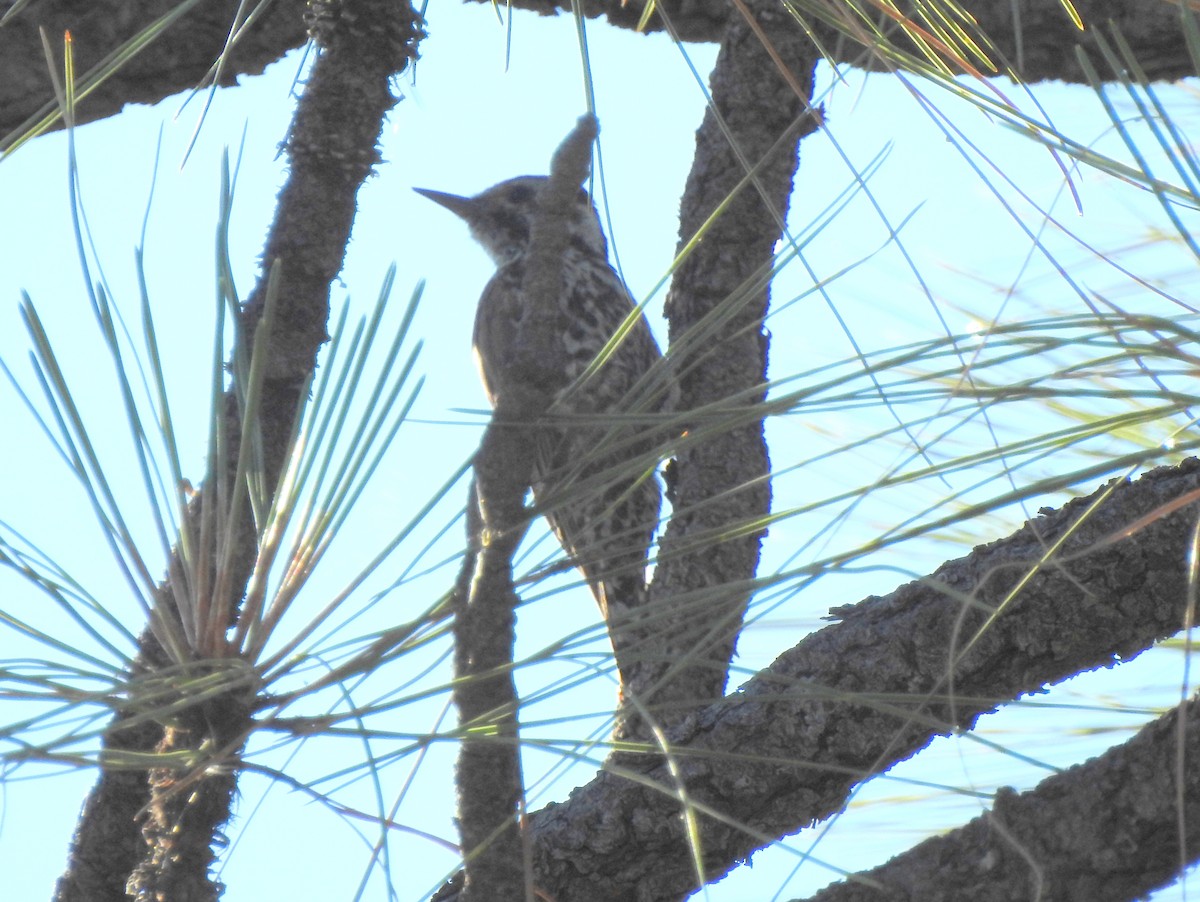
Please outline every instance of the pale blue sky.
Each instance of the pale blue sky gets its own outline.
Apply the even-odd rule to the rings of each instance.
[[[410,192],[413,185],[469,194],[514,174],[544,172],[551,152],[585,106],[574,23],[518,14],[506,72],[504,31],[488,7],[433,3],[422,58],[383,136],[384,165],[363,190],[345,271],[333,301],[365,314],[391,262],[399,268],[392,301],[399,311],[420,278],[429,280],[413,331],[425,343],[417,368],[428,380],[412,416],[328,574],[314,584],[313,603],[374,553],[474,449],[486,406],[468,353],[474,302],[492,266],[454,218]],[[201,104],[176,98],[80,129],[77,134],[83,200],[106,278],[131,321],[138,309],[133,255],[146,209],[159,127],[163,146],[145,248],[150,296],[170,370],[181,445],[197,476],[203,451],[203,416],[184,416],[206,404],[214,283],[213,247],[222,148],[235,155],[246,131],[232,224],[233,265],[242,296],[250,289],[282,171],[273,151],[287,129],[295,54],[240,88],[219,93],[185,168],[179,165]],[[964,331],[1000,310],[1004,287],[1022,280],[1003,317],[1085,310],[1043,260],[1022,273],[1030,243],[896,79],[850,75],[825,97],[830,133],[805,142],[790,224],[797,237],[852,180],[830,135],[860,170],[889,150],[871,186],[894,226],[916,211],[902,235],[951,330]],[[613,243],[634,296],[645,298],[666,272],[675,248],[678,204],[703,107],[702,95],[678,50],[661,36],[639,36],[588,23]],[[0,248],[0,355],[22,369],[26,344],[17,308],[22,289],[34,299],[115,469],[127,453],[104,361],[86,306],[70,228],[64,135],[45,136],[0,165]],[[370,829],[349,824],[287,789],[258,778],[246,779],[222,874],[229,900],[271,898],[350,899],[369,866]],[[21,440],[6,443],[0,517],[44,547],[137,631],[142,623],[118,581],[77,492],[7,389],[0,391],[0,417]],[[871,257],[829,288],[830,302],[867,350],[940,335],[938,317],[895,248],[862,198],[803,248],[818,280]],[[1011,529],[1024,515],[1014,511],[982,519],[959,533],[883,551],[856,572],[825,577],[798,593],[794,580],[760,598],[759,618],[742,638],[738,668],[757,670],[815,626],[828,607],[882,592]],[[1139,243],[1160,220],[1152,199],[1089,172],[1078,175],[1082,215],[1062,192],[1062,174],[1050,154],[926,86],[927,95],[1014,176],[1029,195],[1106,252]],[[0,868],[11,900],[44,899],[63,862],[67,841],[91,773],[10,782],[0,800]],[[813,854],[833,867],[857,870],[978,813],[981,801],[946,790],[914,803],[915,787],[877,780]],[[897,492],[872,496],[830,533],[821,532],[841,507],[786,520],[771,530],[763,572],[802,566],[885,532],[947,493],[944,484],[930,480]],[[775,285],[772,376],[779,379],[851,357],[851,347],[802,266],[794,262]],[[1181,659],[1169,651],[1072,685],[1052,698],[1089,705],[1077,725],[1126,727],[1139,718],[1095,710],[1099,694],[1120,695],[1126,704],[1168,704],[1182,679]],[[777,480],[776,511],[807,504],[883,475],[907,453],[900,443],[877,443],[808,463]],[[889,425],[878,407],[860,412],[824,409],[771,422],[775,467],[786,468]],[[962,789],[1033,785],[1047,771],[964,743],[946,743],[899,772]],[[770,851],[707,892],[712,900],[801,896],[831,879],[832,871],[808,862],[787,878],[813,839],[804,837]],[[605,648],[587,593],[576,588],[529,603],[521,612],[518,652],[528,656],[578,630],[600,662]],[[987,722],[991,737],[1060,767],[1097,753],[1105,740],[1070,733],[1062,715],[1015,711]],[[437,748],[422,762],[398,820],[453,841],[449,748]],[[397,899],[422,899],[453,864],[453,856],[424,840],[398,834],[391,844]],[[1116,152],[1108,121],[1087,89],[1051,86],[1038,95],[1063,131]],[[413,616],[453,580],[452,563],[398,588],[347,629],[342,639]],[[1076,271],[1092,290],[1140,312],[1180,312],[1093,261]],[[563,756],[531,749],[526,762],[533,806],[561,797],[590,775],[586,765],[539,781]],[[532,706],[528,720],[608,710],[613,686],[599,679]],[[307,744],[287,768],[303,780],[360,762],[363,746],[350,741]],[[1174,295],[1195,300],[1194,259],[1159,243],[1136,265],[1171,277]],[[3,577],[9,607],[68,642],[73,627]],[[411,734],[432,730],[441,701],[402,706],[372,726]],[[579,669],[563,658],[521,671],[526,696]],[[424,536],[404,545],[378,575],[376,590],[394,582],[424,544]],[[529,737],[578,737],[585,729],[571,722],[530,730]],[[948,440],[943,454],[958,454],[985,437],[977,427]],[[388,801],[403,780],[408,759],[383,770]],[[1049,242],[1068,264],[1087,258],[1068,238]],[[430,520],[439,527],[461,506],[461,486]],[[985,487],[963,496],[970,501],[1004,490],[996,468]],[[714,48],[687,48],[698,71],[707,74]],[[394,671],[364,690],[366,700],[405,677]],[[370,786],[337,796],[371,808]],[[1187,120],[1190,92],[1165,89]],[[458,526],[427,564],[458,548]],[[1034,428],[1001,413],[1001,428],[1017,433]],[[375,870],[363,897],[386,898]],[[124,491],[137,498],[136,471],[128,467]],[[661,295],[649,307],[661,339]]]

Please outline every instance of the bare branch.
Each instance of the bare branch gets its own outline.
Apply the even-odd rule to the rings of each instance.
[[[1132,483],[1115,483],[1028,522],[1019,532],[944,565],[929,577],[836,611],[843,621],[807,637],[727,699],[690,716],[669,735],[689,803],[721,817],[700,817],[706,880],[716,880],[755,850],[842,810],[851,787],[920,751],[934,736],[972,728],[978,717],[1017,697],[1084,671],[1125,661],[1182,628],[1188,599],[1188,546],[1194,520],[1200,515],[1200,462],[1192,459],[1175,468],[1160,468]],[[662,763],[640,777],[605,771],[561,805],[552,805],[532,816],[536,885],[561,902],[620,898],[679,899],[696,888],[692,854],[681,822],[677,780]]]
[[[1025,83],[1049,80],[1088,84],[1074,47],[1095,53],[1097,30],[1111,35],[1118,29],[1151,80],[1174,80],[1196,74],[1187,44],[1178,3],[1116,4],[1102,0],[1074,0],[1069,7],[1077,12],[1085,28],[1077,27],[1066,5],[1035,0],[968,0],[959,4],[896,4],[894,14],[874,5],[845,3],[834,0],[794,0],[777,6],[780,12],[803,20],[830,55],[828,62],[882,72],[894,67],[862,42],[872,39],[868,21],[897,52],[923,60],[925,52],[909,35],[920,35],[928,46],[941,47],[940,38],[948,39],[938,57],[958,73],[967,72],[963,61],[985,76],[1013,73]],[[647,31],[670,30],[685,42],[721,42],[728,26],[740,17],[736,3],[719,0],[656,0],[655,7],[666,15],[653,14],[643,28]],[[613,26],[634,30],[642,21],[648,0],[585,0],[580,4],[586,17],[603,17]],[[569,0],[514,0],[513,6],[547,15],[573,12]],[[949,22],[974,39],[984,58],[968,51],[945,24]],[[490,0],[472,0],[485,5]]]
[[[240,76],[260,74],[267,66],[308,39],[303,20],[305,0],[273,0],[258,7],[250,24],[236,20],[240,0],[118,0],[84,4],[57,0],[29,4],[0,29],[0,152],[6,148],[23,123],[55,110],[54,97],[38,30],[44,28],[53,43],[61,42],[64,31],[71,30],[78,74],[85,76],[151,25],[154,39],[80,101],[75,111],[78,125],[115,115],[130,103],[154,104],[173,94],[215,82],[220,86],[236,85]],[[239,38],[216,71],[215,67],[233,30]]]
[[[464,860],[462,899],[524,899],[528,871],[518,822],[525,800],[518,741],[518,699],[512,671],[515,636],[515,609],[519,599],[513,587],[511,562],[528,523],[523,500],[531,479],[533,431],[497,416],[487,428],[475,461],[476,478],[471,488],[470,549],[459,577],[454,606],[455,676],[453,695],[463,733],[455,775],[458,814],[457,823]]]
[[[993,46],[988,55],[1003,73],[1005,60],[1025,82],[1056,80],[1077,83],[1086,81],[1073,47],[1094,48],[1096,31],[1118,27],[1151,80],[1173,80],[1195,74],[1181,25],[1178,3],[1113,3],[1102,0],[1077,0],[1072,4],[1088,27],[1081,32],[1070,19],[1063,4],[1025,0],[981,2],[975,0],[962,5]],[[0,29],[0,150],[8,146],[13,131],[40,111],[52,111],[53,96],[37,28],[58,39],[66,28],[73,32],[81,73],[120,47],[146,25],[182,6],[180,0],[117,0],[83,4],[46,0],[29,5]],[[139,55],[80,103],[77,115],[80,123],[113,116],[129,103],[155,103],[172,94],[206,84],[229,35],[239,4],[231,0],[194,3]],[[262,15],[238,31],[239,41],[221,63],[216,83],[229,86],[245,75],[255,75],[307,39],[301,24],[302,0],[274,0],[257,8]],[[734,7],[722,0],[668,0],[662,5],[682,40],[715,42],[722,38]],[[845,8],[812,4],[801,10],[837,64],[880,69],[884,64],[851,37],[845,37],[821,19]],[[605,16],[616,27],[634,28],[642,17],[646,0],[585,0],[582,11],[589,17]],[[512,6],[548,14],[572,10],[567,0],[516,0]],[[892,21],[880,18],[880,25],[902,51],[917,52]],[[985,75],[994,73],[983,60],[969,59]],[[662,18],[652,15],[647,30],[662,30]]]
[[[1200,819],[1200,770],[1191,764],[1200,752],[1200,700],[1195,699],[1142,728],[1131,740],[1090,761],[1044,780],[1036,789],[1019,795],[1009,789],[999,792],[990,811],[949,834],[930,838],[884,865],[817,892],[811,902],[878,902],[879,898],[930,899],[969,898],[977,902],[1008,902],[1014,898],[1086,899],[1092,902],[1125,902],[1146,897],[1200,857],[1200,837],[1195,829],[1179,829]]]
[[[669,358],[679,379],[681,412],[729,402],[738,407],[762,402],[769,341],[762,327],[768,304],[768,273],[782,232],[798,158],[798,139],[816,124],[808,109],[817,54],[807,36],[773,4],[756,3],[746,19],[735,21],[723,43],[711,80],[712,103],[697,134],[697,150],[682,202],[679,253],[704,229],[704,237],[676,271],[666,304],[671,336]],[[686,704],[720,697],[758,563],[764,521],[770,509],[769,464],[761,417],[732,428],[718,423],[718,416],[688,425],[704,439],[681,449],[673,466],[673,515],[663,539],[651,597],[656,619],[646,626],[647,665],[640,670],[635,692],[661,723],[670,724],[686,711]],[[759,30],[765,28],[773,36],[770,48],[761,43]],[[724,205],[714,223],[707,220]]]

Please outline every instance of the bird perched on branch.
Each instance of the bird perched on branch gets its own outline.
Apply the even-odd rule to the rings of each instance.
[[[644,378],[662,357],[648,326],[608,259],[606,238],[588,192],[581,187],[566,214],[560,290],[539,301],[524,290],[530,259],[530,243],[547,178],[526,175],[502,182],[470,198],[424,189],[415,190],[459,216],[497,264],[497,271],[483,290],[476,313],[473,346],[485,389],[493,407],[532,380],[554,400],[549,415],[539,424],[533,490],[536,508],[546,519],[574,564],[581,570],[604,616],[612,639],[623,691],[643,650],[633,617],[646,600],[645,571],[662,501],[656,477],[655,438],[649,433],[647,416],[663,407],[663,379]],[[624,327],[619,343],[612,339]]]

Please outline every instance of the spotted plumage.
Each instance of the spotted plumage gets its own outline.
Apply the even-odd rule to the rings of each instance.
[[[661,504],[652,451],[655,443],[646,426],[644,414],[661,406],[644,377],[662,356],[644,318],[639,315],[622,342],[587,379],[577,382],[636,306],[620,278],[608,261],[606,240],[588,193],[581,188],[572,207],[562,265],[562,291],[547,309],[534,309],[522,290],[531,231],[546,178],[527,176],[507,180],[471,198],[421,189],[417,191],[460,216],[497,264],[497,271],[482,292],[475,319],[474,349],[485,388],[493,407],[511,386],[514,351],[523,318],[531,316],[553,319],[554,360],[539,360],[539,370],[549,372],[556,403],[552,425],[539,433],[533,490],[535,502],[575,565],[581,570],[608,624],[623,687],[628,685],[638,660],[645,652],[631,617],[646,600],[645,571]],[[613,415],[641,412],[643,421]]]

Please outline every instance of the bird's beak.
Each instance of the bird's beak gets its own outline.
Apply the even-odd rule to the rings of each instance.
[[[413,188],[415,192],[429,199],[442,206],[464,219],[469,219],[473,206],[473,199],[443,192],[421,188]]]

